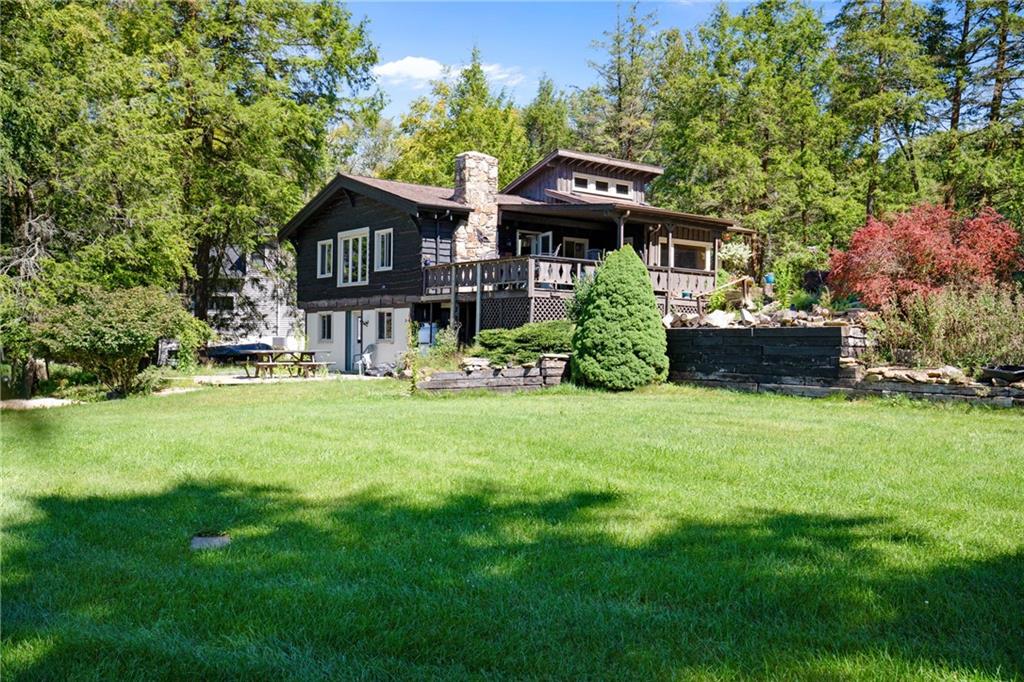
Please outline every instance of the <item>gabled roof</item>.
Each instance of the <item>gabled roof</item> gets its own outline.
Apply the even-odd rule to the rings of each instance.
[[[338,174],[294,216],[284,226],[279,232],[279,239],[285,239],[293,233],[309,218],[341,192],[359,194],[402,211],[414,214],[420,210],[437,210],[469,213],[469,205],[453,200],[454,190],[450,188],[417,184],[342,173]],[[498,194],[496,202],[504,204],[534,204],[539,202],[515,195]]]
[[[540,171],[557,160],[562,160],[598,170],[615,170],[621,172],[634,173],[652,179],[662,174],[664,169],[658,166],[623,160],[601,155],[562,149],[557,148],[501,190],[505,193],[510,193],[528,181]]]

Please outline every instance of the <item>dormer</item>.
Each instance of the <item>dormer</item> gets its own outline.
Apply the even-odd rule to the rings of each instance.
[[[663,173],[663,169],[652,165],[620,160],[600,155],[558,149],[552,152],[503,189],[502,194],[512,194],[549,203],[630,203],[645,204],[648,183]]]

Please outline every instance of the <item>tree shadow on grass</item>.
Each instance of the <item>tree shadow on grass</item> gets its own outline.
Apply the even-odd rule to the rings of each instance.
[[[996,678],[1024,675],[1024,554],[946,563],[938,569],[912,568],[941,552],[929,540],[883,518],[753,512],[721,523],[669,518],[661,528],[640,532],[625,500],[608,493],[585,491],[559,497],[531,498],[494,487],[419,503],[369,490],[327,502],[312,502],[287,489],[249,486],[230,481],[190,482],[157,494],[120,497],[41,497],[29,521],[7,528],[4,573],[4,673],[23,678],[271,677],[275,678],[472,676],[645,678],[671,675],[815,677],[888,676],[971,671]],[[188,537],[204,529],[231,532],[233,543],[225,550],[191,553]]]

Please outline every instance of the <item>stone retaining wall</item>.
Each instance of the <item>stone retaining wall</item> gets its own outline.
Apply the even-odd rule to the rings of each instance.
[[[568,376],[568,355],[556,354],[547,354],[541,356],[536,364],[501,368],[483,368],[457,372],[438,372],[417,383],[416,390],[451,392],[478,389],[505,392],[540,389],[545,387],[558,385]]]

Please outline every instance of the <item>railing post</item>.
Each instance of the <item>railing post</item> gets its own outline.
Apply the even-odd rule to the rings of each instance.
[[[453,326],[457,320],[457,293],[456,270],[456,265],[453,263],[450,270],[450,304],[451,306],[450,321],[449,327],[454,328]]]
[[[481,328],[482,287],[481,266],[480,262],[476,262],[476,304],[475,327],[475,335],[479,335]]]

